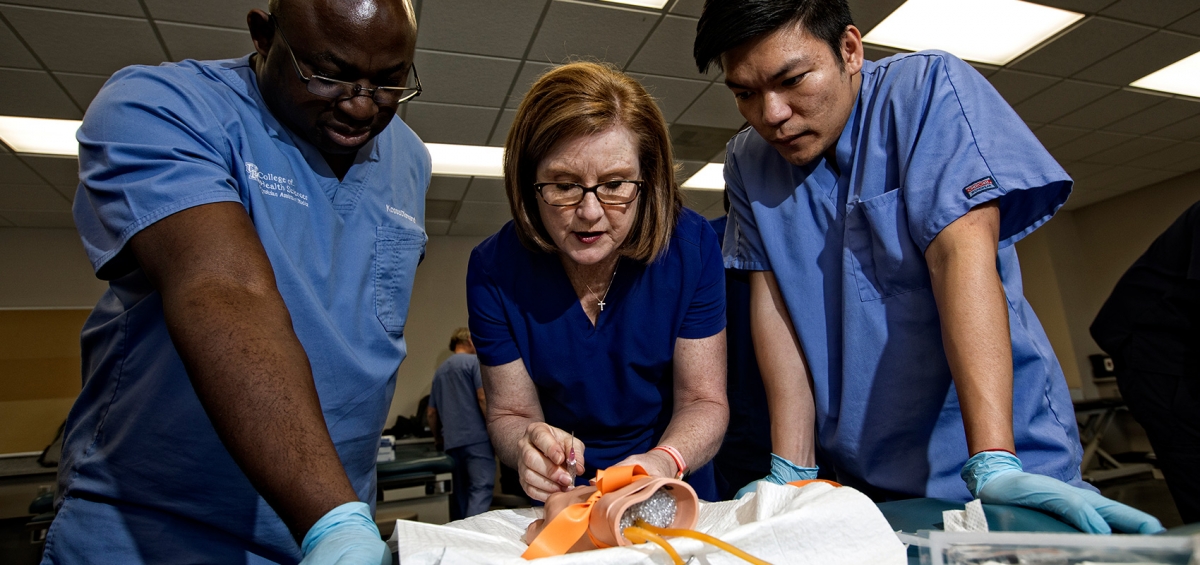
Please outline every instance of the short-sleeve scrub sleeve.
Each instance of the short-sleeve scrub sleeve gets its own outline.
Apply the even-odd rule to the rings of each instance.
[[[73,214],[92,266],[97,272],[118,253],[135,233],[161,219],[192,206],[224,201],[243,201],[230,173],[229,141],[221,122],[203,96],[192,91],[194,78],[185,69],[161,67],[129,67],[117,73],[106,83],[89,108],[78,134],[81,183],[74,201]]]
[[[697,215],[683,221],[694,223],[700,223],[694,228],[697,233],[700,265],[698,282],[679,331],[678,337],[688,339],[699,339],[712,336],[724,329],[726,324],[724,270],[721,248],[716,234],[708,223]]]
[[[906,102],[893,104],[899,162],[907,164],[900,173],[910,234],[922,253],[943,229],[971,209],[996,198],[1001,208],[1000,246],[1011,245],[1050,219],[1070,194],[1072,181],[1020,118],[985,78],[968,64],[948,53],[930,51],[904,57],[904,66],[925,64],[918,72],[905,72],[890,85],[896,96],[910,96]]]

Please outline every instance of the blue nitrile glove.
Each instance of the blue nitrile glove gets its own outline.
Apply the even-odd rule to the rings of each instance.
[[[778,455],[771,453],[771,471],[768,476],[760,480],[780,485],[799,480],[809,480],[817,478],[818,467],[811,468],[798,466]],[[739,499],[749,493],[757,491],[757,480],[743,487],[736,493],[735,499]]]
[[[971,457],[961,471],[961,476],[974,496],[986,503],[1014,505],[1038,509],[1054,514],[1084,532],[1110,535],[1113,528],[1123,532],[1149,534],[1165,530],[1156,518],[1126,505],[1108,499],[1095,492],[1072,486],[1051,477],[1023,472],[1020,459],[1005,451],[984,451]]]
[[[370,515],[370,507],[364,502],[349,502],[332,509],[313,525],[304,538],[301,547],[304,556],[301,565],[392,565],[391,551],[381,538],[379,530]]]

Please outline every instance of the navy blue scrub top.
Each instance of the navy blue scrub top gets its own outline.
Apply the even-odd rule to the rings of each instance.
[[[512,221],[475,248],[471,255],[467,279],[469,324],[481,364],[495,367],[521,359],[535,385],[546,423],[575,434],[586,446],[586,473],[579,478],[581,485],[599,469],[654,448],[671,419],[673,408],[673,357],[676,338],[697,339],[713,336],[725,328],[724,273],[718,238],[702,216],[684,208],[666,252],[649,265],[622,257],[595,326],[589,320],[556,254],[531,251],[520,243]],[[702,499],[717,500],[710,463],[694,471],[688,479]]]

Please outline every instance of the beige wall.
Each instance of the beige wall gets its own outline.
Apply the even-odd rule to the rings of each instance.
[[[1062,212],[1040,229],[1017,244],[1018,255],[1021,259],[1026,296],[1041,320],[1064,369],[1069,386],[1081,387],[1086,397],[1094,397],[1095,391],[1090,382],[1091,370],[1088,355],[1103,353],[1091,338],[1088,328],[1120,276],[1179,215],[1200,198],[1200,172],[1195,172],[1075,210]]]
[[[395,395],[386,425],[391,427],[397,415],[414,416],[420,398],[429,393],[434,372],[440,363],[451,355],[448,347],[450,336],[456,328],[467,326],[467,315],[465,281],[470,251],[485,237],[463,236],[432,236],[427,246],[425,259],[418,269],[405,333],[408,355],[399,370]]]
[[[0,228],[0,263],[3,267],[5,276],[0,277],[0,309],[23,308],[91,308],[107,288],[107,284],[95,278],[85,254],[78,233],[73,229],[42,229]]]

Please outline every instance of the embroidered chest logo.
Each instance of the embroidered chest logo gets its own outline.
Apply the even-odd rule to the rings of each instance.
[[[417,225],[417,222],[415,218],[406,212],[404,211],[385,204],[385,208],[388,213],[405,219]]]
[[[295,180],[270,173],[261,171],[257,165],[251,162],[246,162],[245,167],[248,179],[258,184],[260,192],[266,196],[292,201],[305,207],[309,207],[308,195],[295,190]]]
[[[968,199],[997,188],[999,187],[990,176],[974,181],[963,189],[964,194]]]

